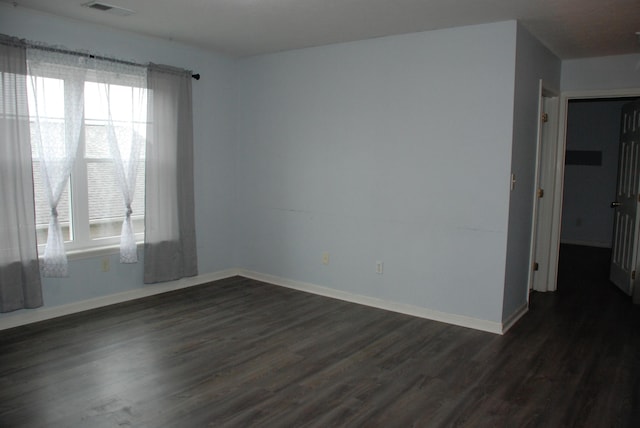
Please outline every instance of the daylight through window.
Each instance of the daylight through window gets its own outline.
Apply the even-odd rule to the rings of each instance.
[[[83,120],[77,151],[69,179],[57,205],[58,218],[67,250],[81,250],[118,244],[124,219],[129,208],[123,191],[127,184],[135,183],[127,191],[133,194],[130,205],[132,225],[136,241],[140,242],[144,240],[145,156],[145,147],[147,124],[147,90],[139,85],[130,85],[131,79],[112,73],[87,73],[82,93]],[[36,216],[37,238],[39,247],[46,244],[51,211],[47,195],[48,189],[41,168],[42,155],[38,149],[44,146],[38,143],[41,137],[38,132],[47,133],[47,139],[65,139],[69,130],[69,101],[65,94],[67,83],[64,77],[56,76],[31,76],[32,84],[28,85]],[[123,84],[113,84],[113,80],[123,80]],[[38,114],[41,126],[35,126]]]

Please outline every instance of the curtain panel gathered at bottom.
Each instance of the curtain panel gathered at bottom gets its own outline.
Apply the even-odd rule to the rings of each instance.
[[[0,213],[0,312],[5,312],[42,306],[42,291],[37,250],[36,237],[31,150],[28,109],[27,104],[27,72],[26,49],[13,39],[0,38]]]
[[[149,120],[147,135],[145,178],[145,228],[144,283],[150,283],[168,281],[197,275],[197,262],[194,205],[193,150],[193,133],[191,72],[170,67],[151,64],[147,70],[148,107],[147,112]]]
[[[132,220],[134,196],[141,156],[145,146],[146,124],[147,119],[146,114],[147,101],[146,96],[146,68],[95,59],[93,63],[97,82],[95,86],[97,94],[91,94],[98,100],[102,109],[101,113],[106,116],[106,137],[110,154],[114,164],[116,182],[124,202],[123,210],[125,213],[121,229],[120,242],[120,263],[137,263],[137,245]],[[123,81],[128,84],[125,115],[119,111],[124,103],[123,96]]]
[[[84,104],[83,97],[86,69],[83,58],[73,55],[36,49],[27,49],[28,67],[28,82],[33,98],[30,114],[33,118],[34,135],[33,139],[38,153],[41,176],[50,210],[50,217],[42,265],[42,272],[44,277],[68,277],[68,263],[65,250],[64,239],[57,209],[63,193],[68,186],[70,174],[76,159],[84,121]],[[45,78],[52,73],[65,78],[56,80]]]

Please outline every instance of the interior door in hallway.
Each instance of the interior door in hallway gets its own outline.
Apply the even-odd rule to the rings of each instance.
[[[638,261],[638,234],[640,230],[638,226],[638,207],[640,200],[640,101],[635,101],[624,105],[622,110],[618,175],[615,201],[611,205],[615,210],[613,243],[610,276],[611,281],[627,294],[632,295],[634,279],[640,272],[636,273]]]

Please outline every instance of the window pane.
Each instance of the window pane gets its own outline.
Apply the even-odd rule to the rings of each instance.
[[[90,120],[85,122],[85,157],[88,159],[111,159],[111,152],[107,138],[107,121]],[[120,153],[126,157],[131,151],[134,137],[140,145],[139,159],[145,159],[145,148],[146,124],[138,124],[114,122],[114,131]]]
[[[46,244],[51,210],[47,199],[47,195],[42,176],[38,150],[38,146],[41,142],[45,144],[52,141],[64,141],[65,135],[64,102],[64,81],[60,79],[41,77],[34,77],[28,80],[27,90],[30,109],[32,116],[30,124],[31,141],[33,168],[37,239],[38,245]],[[57,207],[58,215],[64,241],[68,242],[72,240],[71,219],[70,191],[69,180],[62,194]],[[40,117],[40,129],[36,124],[35,114],[36,104],[36,95],[39,102],[37,104]],[[49,149],[64,152],[67,146],[61,143],[60,147],[53,147],[49,145]],[[42,140],[39,131],[46,135]]]
[[[34,158],[39,157],[38,147],[41,142],[53,158],[57,156],[65,157],[68,146],[65,142],[65,114],[64,81],[59,79],[40,77],[31,77],[28,82],[27,89],[29,106],[31,118],[31,138],[32,154]],[[38,122],[42,136],[38,134]],[[35,119],[39,116],[40,120]]]
[[[91,239],[119,236],[126,211],[123,195],[118,185],[112,161],[87,160],[87,165],[90,235]],[[136,185],[132,207],[132,218],[135,233],[140,233],[144,231],[144,162],[140,161],[137,174]]]
[[[87,122],[85,124],[85,158],[102,159],[110,159],[111,156],[109,146],[107,142],[107,134],[105,125],[103,123]]]
[[[113,122],[133,122],[146,123],[147,111],[146,113],[147,103],[146,95],[147,90],[144,88],[111,84],[101,84],[94,82],[85,82],[85,118],[88,120],[107,120],[110,112]]]
[[[39,162],[37,159],[33,159],[34,196],[35,200],[37,239],[38,245],[43,245],[47,242],[49,220],[51,211],[47,199],[41,173]],[[57,208],[59,221],[61,226],[63,237],[65,241],[71,241],[70,213],[69,182],[62,195]]]
[[[111,84],[107,85],[90,82],[85,82],[85,158],[87,165],[89,204],[90,237],[93,239],[119,236],[126,211],[124,200],[111,159],[111,151],[108,138],[107,127],[110,116],[114,127],[116,143],[123,158],[128,158],[132,153],[133,142],[136,141],[140,150],[138,154],[138,168],[136,180],[136,188],[132,205],[134,233],[144,232],[144,142],[146,135],[146,89]]]
[[[140,156],[144,159],[144,142],[146,138],[146,89],[142,88],[125,86],[100,84],[93,82],[85,82],[86,158],[110,158],[111,154],[107,138],[106,125],[111,117],[116,136],[116,142],[121,153],[126,157],[131,151],[134,139],[143,146]]]
[[[146,89],[133,86],[113,85],[102,85],[92,81],[85,81],[84,100],[85,125],[76,166],[71,178],[78,193],[72,202],[69,185],[65,190],[57,208],[64,238],[67,242],[73,240],[79,249],[102,244],[90,242],[95,239],[119,237],[126,210],[123,195],[118,183],[112,160],[106,125],[110,118],[114,126],[115,140],[123,158],[134,157],[139,164],[136,179],[136,188],[132,205],[134,233],[144,233],[144,167],[146,131]],[[47,141],[63,141],[65,133],[64,79],[39,77],[30,83],[28,96],[32,106],[36,97],[44,102],[39,104],[40,130]],[[37,127],[32,125],[31,130],[36,212],[37,234],[38,244],[46,243],[50,211],[40,171],[38,145],[40,138]],[[78,233],[74,233],[73,222],[82,222],[74,226],[78,228]],[[123,78],[122,83],[130,83],[126,76],[117,76]],[[138,80],[131,85],[142,85]],[[77,213],[72,213],[72,209],[78,209]]]

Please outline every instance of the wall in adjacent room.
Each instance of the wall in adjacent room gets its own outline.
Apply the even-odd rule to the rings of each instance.
[[[562,62],[562,72],[561,87],[562,91],[611,90],[634,88],[640,88],[640,54],[632,54],[630,55],[624,55],[566,60]]]
[[[621,111],[622,106],[629,100],[570,100],[568,110],[566,140],[566,150],[602,152],[602,165],[565,165],[561,241],[566,243],[610,247],[613,229],[613,212],[609,205],[615,198],[618,163]]]
[[[603,206],[608,206],[615,192],[615,179],[610,179],[617,169],[617,145],[619,126],[619,113],[614,101],[607,105],[590,104],[586,101],[580,101],[568,109],[567,124],[567,149],[586,150],[586,147],[603,151],[603,164],[601,168],[590,166],[575,166],[569,165],[565,167],[565,186],[561,238],[564,242],[584,243],[592,245],[609,246],[611,241],[611,209],[608,214]],[[582,97],[595,94],[601,97],[625,95],[640,95],[640,54],[624,55],[566,60],[562,62],[561,90],[565,93]],[[600,109],[606,120],[603,124],[594,119],[594,109]],[[593,188],[593,193],[585,194],[586,188]],[[613,144],[604,141],[615,140]]]
[[[287,279],[315,284],[348,293],[501,323],[506,252],[513,117],[516,28],[514,21],[396,36],[253,57],[239,61],[237,133],[238,230],[237,255],[241,267]],[[384,274],[375,274],[376,260],[384,262]],[[322,252],[329,252],[329,265],[322,265]]]

